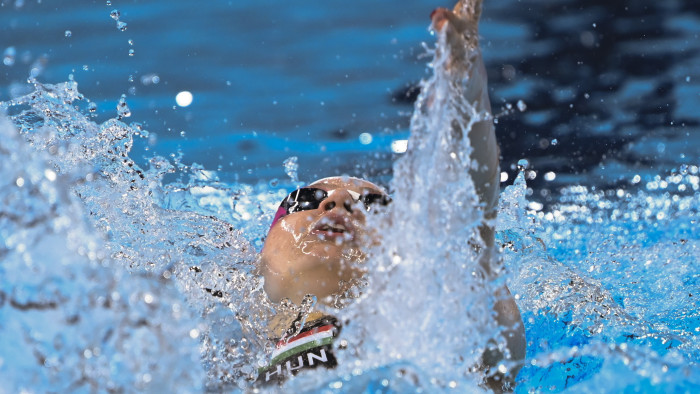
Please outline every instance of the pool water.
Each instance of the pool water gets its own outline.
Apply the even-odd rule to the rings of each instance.
[[[427,28],[431,9],[449,4],[377,2],[256,2],[255,6],[219,1],[204,6],[178,2],[61,2],[0,0],[0,48],[3,52],[0,99],[11,118],[0,121],[1,202],[0,223],[0,391],[235,391],[250,388],[249,377],[269,353],[263,317],[278,307],[267,302],[254,273],[255,259],[277,204],[297,183],[338,174],[368,177],[388,186],[403,151],[419,80],[432,75],[421,42],[435,43]],[[700,387],[699,246],[700,171],[699,52],[700,15],[690,2],[577,2],[491,1],[486,3],[480,30],[502,156],[502,187],[497,237],[507,274],[504,278],[522,311],[528,340],[527,359],[518,377],[516,391],[696,392]],[[388,235],[364,296],[342,313],[353,322],[342,333],[361,354],[341,353],[341,367],[292,379],[285,388],[313,391],[478,391],[478,374],[465,373],[494,329],[488,317],[484,287],[468,275],[476,260],[457,242],[472,231],[476,218],[447,207],[453,233],[429,232],[419,215],[403,223],[406,233]],[[440,184],[452,196],[471,192],[469,182]],[[406,195],[408,186],[392,185],[397,196]],[[467,259],[456,262],[446,250]]]

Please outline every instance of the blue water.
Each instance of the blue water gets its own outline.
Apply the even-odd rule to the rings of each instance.
[[[301,182],[344,173],[388,183],[397,156],[391,142],[406,140],[417,81],[430,75],[421,42],[435,42],[426,27],[435,2],[258,2],[249,5],[220,1],[204,5],[167,1],[60,2],[0,1],[0,102],[33,92],[28,76],[49,84],[75,80],[83,97],[77,113],[61,99],[70,95],[65,88],[8,110],[11,116],[28,109],[37,114],[14,119],[31,133],[22,135],[3,124],[0,171],[3,175],[0,226],[0,331],[0,392],[132,389],[180,391],[245,387],[245,364],[253,363],[262,345],[240,340],[257,337],[236,326],[233,317],[261,297],[248,273],[276,204],[292,186],[282,162],[297,155]],[[518,378],[517,391],[610,391],[695,392],[700,387],[698,290],[700,113],[700,15],[691,2],[488,1],[480,29],[502,157],[503,186],[512,185],[520,158],[530,162],[518,183],[503,193],[498,237],[509,274],[506,278],[524,316],[528,340],[528,359]],[[324,376],[312,387],[351,391],[368,386],[378,388],[393,366],[364,370],[360,377]],[[453,374],[459,388],[477,388],[457,372],[434,366],[419,379],[430,389],[450,387],[449,382],[431,382]],[[237,305],[223,305],[206,297],[201,287],[224,288]],[[131,112],[120,120],[136,129],[113,122],[122,93]],[[179,107],[174,97],[183,90],[193,93],[192,105]],[[116,8],[128,28],[121,32],[109,13]],[[235,271],[213,262],[237,260]],[[248,316],[252,331],[259,329],[254,316]],[[201,363],[199,343],[207,341]]]

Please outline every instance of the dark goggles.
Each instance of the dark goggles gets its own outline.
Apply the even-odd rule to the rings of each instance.
[[[279,220],[283,217],[292,213],[309,210],[318,209],[321,203],[329,196],[329,192],[322,189],[311,187],[305,187],[296,190],[291,193],[282,201],[272,222],[271,227]],[[376,193],[365,193],[361,194],[350,190],[346,190],[352,198],[354,203],[361,202],[367,211],[370,211],[370,206],[374,204],[387,205],[391,200],[387,195]],[[349,211],[351,211],[350,207],[346,205]]]

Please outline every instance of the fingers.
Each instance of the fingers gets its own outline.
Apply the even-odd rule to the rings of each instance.
[[[445,8],[439,7],[432,12],[430,16],[432,24],[434,30],[439,31],[443,28],[444,25],[451,17],[454,18],[453,12]]]

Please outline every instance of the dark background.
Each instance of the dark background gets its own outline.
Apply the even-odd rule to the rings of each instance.
[[[253,183],[288,179],[281,163],[290,156],[299,156],[299,177],[303,181],[336,174],[363,176],[386,184],[391,175],[392,141],[406,138],[418,81],[430,75],[421,42],[434,42],[427,29],[432,9],[452,4],[436,1],[227,1],[194,2],[178,1],[98,1],[0,0],[0,51],[4,51],[0,72],[0,101],[28,92],[27,78],[32,71],[41,83],[66,82],[71,74],[88,100],[97,104],[96,122],[117,116],[116,104],[123,93],[133,114],[123,121],[142,123],[152,136],[137,142],[133,156],[142,163],[152,154],[182,156],[183,163],[195,162],[217,172],[220,181]],[[700,117],[700,8],[691,1],[485,1],[481,27],[482,42],[502,155],[502,168],[512,183],[518,159],[528,158],[532,172],[528,174],[536,197],[545,201],[562,186],[577,184],[598,187],[629,187],[637,173],[644,180],[673,171],[684,163],[698,165]],[[194,101],[189,107],[177,107],[174,96],[184,89],[193,93]],[[127,29],[121,32],[109,12],[117,8]],[[362,132],[373,136],[369,145],[359,142]],[[519,99],[528,107],[523,113],[516,108]]]

